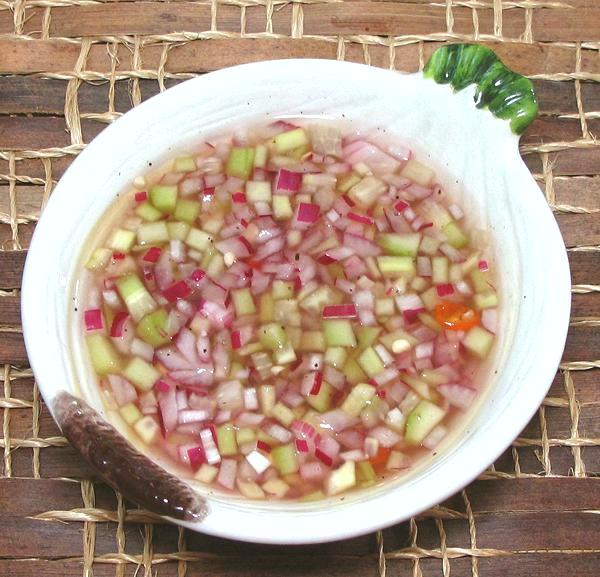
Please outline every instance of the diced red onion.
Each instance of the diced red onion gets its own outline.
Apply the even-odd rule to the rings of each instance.
[[[100,309],[89,309],[84,312],[84,322],[86,330],[87,331],[103,330],[104,326],[102,312]]]
[[[498,324],[498,313],[497,309],[493,308],[483,309],[481,316],[481,322],[484,328],[491,332],[495,334],[497,332]]]
[[[127,380],[119,375],[115,375],[109,374],[107,378],[117,405],[122,406],[133,402],[137,400],[137,392],[134,386]]]
[[[449,296],[453,295],[455,291],[454,292],[454,287],[451,283],[448,283],[444,284],[440,284],[436,285],[436,289],[438,296],[442,297]]]
[[[343,244],[354,251],[359,256],[363,257],[376,256],[381,253],[381,249],[378,245],[364,237],[349,233],[345,233],[344,236]]]
[[[125,330],[126,324],[129,318],[129,314],[125,312],[118,312],[114,317],[111,327],[110,332],[110,336],[114,338],[119,338],[123,337]],[[100,322],[102,322],[102,318],[100,316]],[[89,311],[86,311],[86,315]],[[86,325],[87,323],[87,317],[86,319]]]
[[[387,448],[392,447],[400,441],[400,436],[389,428],[382,426],[378,426],[371,429],[368,434],[369,436],[378,440],[380,445]]]
[[[359,419],[351,416],[342,409],[338,408],[325,413],[321,414],[319,418],[323,428],[331,429],[333,431],[337,433],[356,425],[359,421]]]
[[[301,477],[304,481],[313,482],[318,482],[324,479],[329,472],[328,467],[324,463],[317,461],[311,461],[300,465],[299,473]]]

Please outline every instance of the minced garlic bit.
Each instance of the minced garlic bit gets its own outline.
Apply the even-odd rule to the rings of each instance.
[[[405,352],[411,348],[410,342],[405,339],[396,339],[392,344],[392,349],[393,353],[398,354]]]
[[[145,177],[140,175],[140,176],[135,177],[134,181],[133,182],[134,187],[141,189],[145,188],[147,183]]]
[[[233,265],[236,261],[236,257],[235,257],[234,253],[230,252],[226,252],[223,257],[225,265],[229,267]]]

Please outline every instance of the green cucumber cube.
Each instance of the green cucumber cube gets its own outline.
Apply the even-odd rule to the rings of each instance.
[[[245,191],[248,202],[252,203],[263,202],[270,203],[272,198],[271,187],[271,183],[267,181],[247,181]]]
[[[165,243],[169,241],[169,235],[167,225],[164,221],[159,221],[155,222],[141,223],[137,230],[137,240],[140,245],[149,245]]]
[[[307,395],[306,398],[308,404],[316,410],[322,413],[328,411],[331,406],[335,390],[330,384],[323,380],[318,394],[314,395]]]
[[[475,294],[473,298],[474,303],[477,309],[481,310],[498,306],[498,296],[496,292],[491,290],[484,292]]]
[[[330,320],[325,320],[322,325],[326,343],[328,347],[356,347],[357,343],[355,335],[352,326],[351,321],[347,319],[332,319]]]
[[[430,185],[435,177],[435,173],[432,169],[416,160],[410,158],[403,167],[400,173],[403,176],[422,186],[426,187]]]
[[[492,346],[494,339],[494,335],[483,328],[478,326],[475,326],[468,331],[462,343],[467,350],[476,356],[482,359],[487,356]]]
[[[140,217],[144,220],[148,222],[155,222],[163,218],[163,213],[157,209],[148,202],[142,202],[135,210],[135,214]]]
[[[379,245],[383,248],[386,253],[390,255],[415,257],[418,253],[419,245],[421,241],[421,233],[407,233],[403,234],[391,233],[386,233],[379,236],[378,241]]]
[[[372,347],[368,347],[360,354],[357,360],[364,372],[371,378],[384,371],[385,367],[380,357]]]
[[[86,263],[86,268],[90,270],[101,270],[105,268],[109,263],[111,259],[112,255],[112,251],[110,249],[101,247],[94,250],[94,251]]]
[[[358,417],[363,409],[374,396],[376,392],[376,388],[370,384],[360,383],[355,385],[344,401],[341,407],[345,412],[354,417]]]
[[[237,316],[251,315],[256,313],[256,308],[252,294],[248,288],[242,288],[240,289],[235,289],[231,291],[232,300],[235,310]]]
[[[184,222],[175,221],[167,222],[167,227],[169,239],[174,240],[178,240],[185,241],[190,229],[190,225]]]
[[[143,317],[138,324],[136,330],[136,334],[144,341],[155,347],[159,347],[168,344],[170,340],[167,329],[168,314],[165,309],[159,309]]]
[[[204,231],[196,228],[190,228],[190,229],[185,240],[186,244],[192,248],[199,251],[204,251],[208,249],[212,244],[212,239],[211,235]]]
[[[330,496],[340,494],[356,485],[356,467],[354,461],[348,461],[330,474],[326,482],[326,493]]]
[[[197,167],[196,162],[194,158],[190,156],[186,156],[182,157],[175,158],[173,165],[174,172],[191,172],[196,171]]]
[[[130,251],[136,239],[136,235],[134,231],[119,228],[115,231],[109,244],[109,247],[115,251],[126,253]]]
[[[275,150],[278,154],[283,154],[298,148],[310,145],[310,140],[308,135],[304,129],[300,128],[296,128],[279,134],[274,137],[272,142]]]
[[[273,195],[272,200],[273,213],[274,219],[279,221],[284,220],[290,220],[293,216],[293,210],[290,201],[290,197],[282,195]]]
[[[463,248],[468,245],[469,241],[469,236],[464,233],[458,224],[454,220],[445,225],[442,229],[447,238],[449,243],[454,247],[458,249]]]
[[[448,258],[440,256],[436,256],[431,259],[432,263],[432,283],[437,285],[438,284],[444,284],[448,283],[449,265]]]
[[[217,438],[217,442],[219,451],[222,456],[231,456],[237,454],[238,450],[234,425],[230,423],[226,423],[216,428]]]
[[[161,375],[159,371],[152,365],[139,357],[133,357],[122,372],[123,376],[125,377],[141,391],[146,391],[150,390]]]
[[[229,176],[240,178],[244,180],[248,180],[253,172],[255,152],[254,148],[247,148],[235,147],[231,149],[228,159],[226,169],[226,174]]]
[[[121,360],[117,352],[108,338],[101,334],[93,334],[85,337],[87,347],[92,365],[96,373],[101,376],[119,372],[121,364]]]
[[[410,444],[420,444],[425,438],[440,422],[444,417],[447,412],[442,408],[428,401],[424,400],[417,404],[415,408],[411,411],[406,420],[405,441]]]
[[[272,350],[280,349],[286,345],[287,341],[287,335],[282,325],[277,323],[270,323],[260,327],[258,332],[260,343],[265,347]]]
[[[173,215],[175,219],[185,222],[191,225],[196,221],[201,209],[201,203],[198,201],[186,199],[178,199]]]
[[[415,276],[416,274],[415,260],[411,257],[407,256],[379,256],[377,259],[377,263],[381,273],[385,276],[401,276],[411,278]]]
[[[156,208],[164,214],[171,214],[175,210],[176,202],[177,202],[178,188],[176,185],[155,185],[150,189],[149,194],[150,200],[154,206]]]
[[[296,473],[299,469],[299,462],[294,445],[290,443],[285,445],[279,446],[272,449],[271,454],[271,458],[274,465],[281,475],[286,475]]]
[[[117,279],[116,284],[119,293],[123,299],[134,321],[138,322],[146,315],[158,308],[156,302],[143,283],[135,273],[130,273]]]

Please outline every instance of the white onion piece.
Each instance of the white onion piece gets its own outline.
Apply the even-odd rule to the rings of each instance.
[[[498,311],[494,307],[489,309],[485,309],[482,311],[481,320],[483,327],[492,333],[496,334],[498,326]]]
[[[382,426],[378,426],[373,428],[369,431],[368,435],[378,440],[381,446],[387,448],[392,447],[400,441],[400,436],[389,428]]]
[[[437,389],[452,405],[462,409],[466,409],[470,407],[474,400],[477,394],[476,389],[458,384],[448,383],[439,385]]]

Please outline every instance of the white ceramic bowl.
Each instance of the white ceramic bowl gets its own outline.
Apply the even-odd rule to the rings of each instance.
[[[192,529],[224,537],[267,543],[307,543],[347,538],[402,521],[449,497],[476,477],[500,455],[533,416],[553,379],[565,343],[570,307],[570,280],[565,249],[557,226],[541,192],[518,155],[518,140],[507,121],[497,119],[488,111],[473,106],[474,85],[457,92],[418,73],[407,75],[350,63],[319,60],[287,60],[244,65],[215,72],[181,84],[139,105],[101,133],[72,164],[57,186],[36,229],[26,263],[22,296],[23,325],[29,358],[44,399],[52,411],[54,397],[63,389],[81,395],[102,414],[100,398],[81,367],[81,347],[72,341],[73,324],[81,320],[72,313],[74,272],[82,245],[107,207],[148,165],[185,144],[236,125],[278,117],[344,117],[364,126],[378,127],[410,144],[437,168],[448,191],[464,204],[472,222],[493,232],[502,297],[499,337],[491,361],[493,368],[486,394],[450,447],[403,478],[388,485],[314,503],[268,503],[208,495],[208,515],[200,524],[175,521]]]

